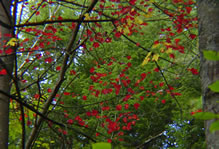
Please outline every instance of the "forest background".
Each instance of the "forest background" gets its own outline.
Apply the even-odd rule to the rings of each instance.
[[[116,148],[204,148],[217,147],[218,143],[218,102],[218,51],[218,19],[219,5],[217,0],[211,1],[176,0],[69,0],[1,0],[0,7],[0,105],[0,148],[92,148],[98,148],[98,145],[109,146]],[[215,38],[215,46],[211,41]],[[208,71],[208,78],[204,75]],[[209,26],[204,23],[211,22]],[[109,142],[104,144],[98,142]]]

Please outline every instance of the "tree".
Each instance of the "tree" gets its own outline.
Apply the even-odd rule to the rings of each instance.
[[[210,51],[218,53],[219,51],[219,24],[217,20],[219,20],[219,1],[217,0],[210,1],[204,0],[203,1],[199,0],[200,1],[197,1],[198,12],[199,22],[199,46],[201,57],[201,75],[202,87],[203,107],[205,112],[211,112],[217,114],[219,113],[219,104],[218,102],[219,96],[218,92],[210,90],[208,87],[213,83],[219,80],[219,63],[218,58],[216,61],[211,59],[209,59],[204,56],[204,52],[208,52]],[[210,133],[210,128],[211,124],[216,120],[206,120],[205,122],[206,140],[207,144],[207,148],[218,148],[219,146],[219,131],[211,132]]]
[[[9,144],[15,148],[20,146],[28,148],[55,148],[90,147],[92,142],[109,141],[115,147],[125,146],[130,147],[161,147],[167,145],[174,146],[168,137],[164,135],[168,126],[179,125],[187,126],[183,120],[192,120],[191,116],[187,116],[191,111],[191,102],[185,99],[192,99],[200,97],[198,84],[191,83],[192,78],[198,80],[198,57],[196,44],[197,24],[195,3],[191,0],[185,1],[179,0],[165,1],[151,0],[147,1],[125,0],[99,0],[86,1],[52,0],[20,1],[15,0],[10,3],[15,25],[7,25],[13,29],[10,39],[5,43],[5,47],[17,48],[15,52],[11,50],[1,51],[1,57],[15,55],[15,68],[12,74],[1,69],[2,77],[12,77],[10,94],[4,87],[0,90],[2,94],[10,98],[10,120],[10,127],[19,125],[21,128],[17,131],[13,131],[10,136]],[[190,92],[182,96],[183,88],[188,88],[189,85]],[[15,133],[23,136],[15,139]],[[196,91],[194,95],[191,90]],[[165,140],[166,144],[161,143]],[[2,26],[6,25],[1,22]]]
[[[0,49],[5,51],[10,50],[12,50],[12,47],[6,47],[5,44],[7,40],[8,42],[9,37],[6,37],[5,34],[9,34],[8,35],[12,33],[10,26],[12,24],[12,20],[10,14],[10,4],[11,2],[7,0],[4,0],[0,2],[0,25]],[[9,121],[9,97],[1,93],[0,94],[0,142],[0,148],[7,148],[8,138],[8,131],[9,125],[8,127]],[[10,94],[10,83],[12,78],[11,77],[13,69],[14,61],[14,55],[2,55],[0,59],[0,90],[6,92],[4,93]],[[5,74],[9,74],[10,75],[5,75]]]

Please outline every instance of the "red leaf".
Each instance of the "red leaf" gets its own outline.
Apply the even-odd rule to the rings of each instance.
[[[123,98],[123,101],[128,101],[129,98],[131,98],[131,95],[125,95],[127,96]]]
[[[49,93],[53,92],[51,91],[53,90],[49,88],[47,91]]]
[[[91,115],[94,116],[95,116],[99,113],[98,112],[97,110],[92,110],[92,111]]]
[[[87,100],[87,96],[82,96],[83,101],[84,100]]]
[[[100,46],[98,42],[94,42],[93,45],[94,48],[98,48]]]
[[[25,42],[29,41],[29,38],[26,38],[22,41]]]
[[[127,64],[128,67],[131,67],[132,65],[129,61]]]
[[[51,63],[53,60],[51,57],[49,57],[45,59],[45,62]]]
[[[142,73],[141,76],[141,80],[144,80],[147,75],[146,73]]]
[[[4,52],[7,54],[12,54],[13,50],[14,49],[9,48]]]
[[[129,104],[125,104],[124,107],[126,110],[129,108]]]
[[[87,28],[87,32],[88,36],[91,36],[92,35],[92,31],[88,29]]]
[[[27,126],[30,126],[32,123],[30,120],[27,120]]]
[[[164,99],[161,101],[164,105],[166,102],[166,100]]]
[[[0,75],[7,75],[7,73],[6,69],[2,69],[0,72]]]
[[[62,93],[67,96],[67,95],[71,95],[69,94],[71,93],[67,92]]]
[[[122,105],[117,105],[116,108],[117,111],[121,111],[122,109]]]
[[[47,6],[47,4],[43,4],[42,7],[43,8]]]
[[[136,1],[137,0],[130,0],[129,2],[131,5],[135,5]]]
[[[191,34],[188,36],[192,39],[196,38],[196,35],[195,34]]]
[[[68,125],[69,124],[73,124],[73,120],[72,119],[68,119],[70,120],[67,120]]]
[[[198,75],[199,73],[197,69],[193,68],[187,70],[190,71],[191,71],[193,75]]]
[[[121,33],[120,32],[116,32],[115,35],[115,37],[120,38],[121,37]]]
[[[115,84],[114,83],[115,91],[116,95],[118,95],[120,91],[121,87],[121,85]]]
[[[173,59],[175,58],[175,55],[173,54],[169,54],[169,57]]]
[[[73,70],[71,70],[70,73],[71,75],[75,75],[77,73]]]
[[[130,93],[134,94],[135,93],[133,89],[132,88],[128,88],[127,91]]]
[[[125,57],[129,60],[131,59],[131,56],[129,56]]]
[[[38,10],[36,13],[36,15],[37,17],[40,13]]]
[[[102,107],[102,111],[106,111],[110,110],[110,107],[108,106],[104,107]]]
[[[186,11],[189,15],[192,10],[192,7],[184,7],[186,8]]]
[[[162,87],[164,84],[164,82],[162,82],[158,84],[160,85],[158,86]]]
[[[175,44],[178,45],[178,44],[181,39],[175,39]]]
[[[94,73],[95,70],[93,66],[90,70],[90,73]]]
[[[62,70],[61,69],[61,66],[57,66],[56,69],[58,71]]]
[[[28,81],[26,80],[21,80],[22,83],[26,83]]]
[[[67,131],[64,130],[62,131],[63,135],[67,135]]]
[[[108,139],[107,142],[110,143],[113,141],[110,139]]]
[[[155,72],[159,72],[159,68],[155,68],[154,70]]]
[[[56,19],[61,20],[62,20],[64,19],[60,16]]]
[[[12,37],[12,34],[7,33],[3,35],[5,36],[3,37]]]
[[[133,105],[136,110],[139,108],[140,104],[138,103],[136,103]]]
[[[35,94],[34,97],[36,99],[40,98],[40,95],[39,94]]]

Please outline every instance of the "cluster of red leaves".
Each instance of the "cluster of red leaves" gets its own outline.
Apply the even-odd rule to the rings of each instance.
[[[163,88],[164,82],[156,83],[152,81],[147,82],[152,89],[148,91],[145,86],[146,77],[152,72],[145,73],[141,73],[136,80],[135,78],[131,78],[127,73],[132,66],[131,60],[132,60],[131,56],[127,56],[128,62],[119,63],[113,58],[110,62],[106,63],[108,67],[106,72],[102,73],[98,72],[98,68],[102,67],[99,63],[97,67],[92,67],[90,70],[90,78],[93,84],[90,85],[88,90],[90,94],[86,95],[76,95],[81,98],[83,102],[90,102],[91,97],[100,99],[106,97],[106,95],[113,95],[116,97],[120,97],[122,99],[112,104],[108,101],[103,101],[97,106],[86,111],[84,115],[78,115],[70,117],[67,111],[64,112],[64,116],[67,124],[71,125],[75,123],[81,126],[88,127],[88,125],[85,119],[94,118],[98,119],[101,122],[100,127],[104,128],[109,135],[115,133],[115,138],[107,140],[111,143],[113,139],[123,140],[120,137],[124,135],[124,131],[130,131],[139,118],[135,113],[140,107],[142,102],[149,96],[155,98],[154,102],[159,101],[163,104],[167,103],[165,99],[160,100],[159,95],[163,94],[164,90],[160,90],[157,88]],[[163,44],[167,50],[170,48],[184,54],[184,46],[180,43],[180,39],[171,40],[175,37],[175,32],[179,34],[180,33],[191,28],[196,27],[192,22],[198,18],[188,18],[187,15],[191,13],[192,9],[191,5],[195,3],[191,0],[186,1],[180,0],[172,0],[173,3],[186,6],[174,12],[167,10],[163,11],[173,20],[174,28],[168,27],[160,30],[165,34],[165,41],[155,41],[154,44]],[[112,32],[115,37],[119,38],[124,34],[130,36],[134,33],[138,33],[142,26],[148,25],[146,22],[138,24],[134,21],[141,14],[132,5],[136,4],[138,0],[128,0],[129,5],[124,5],[120,4],[108,6],[105,6],[105,0],[100,0],[101,4],[98,6],[102,9],[113,8],[117,11],[111,13],[112,16],[117,16],[120,18],[113,22],[115,28]],[[45,31],[39,30],[36,28],[24,28],[23,31],[34,34],[34,35],[39,37],[39,42],[31,49],[27,49],[19,48],[20,52],[24,52],[25,50],[36,51],[44,48],[61,39],[56,34],[57,30],[53,25],[48,25]],[[95,23],[95,28],[91,26],[85,30],[84,38],[87,38],[91,44],[92,48],[99,48],[104,43],[109,43],[113,40],[108,33],[99,31],[96,28],[102,28],[101,23]],[[111,67],[115,63],[125,68],[120,72],[116,78],[111,77]],[[145,91],[144,95],[140,96],[134,103],[130,104],[130,101],[141,91]],[[47,63],[52,63],[53,59],[48,51],[44,60]],[[107,112],[111,110],[117,111],[117,119],[113,118]],[[70,96],[75,97],[75,93],[63,92],[63,96]],[[199,74],[197,70],[193,68],[187,70],[190,71],[195,75]],[[21,47],[31,39],[27,38],[20,43]],[[146,0],[140,3],[142,6],[149,7]],[[189,34],[189,39],[195,39],[197,35],[193,34]],[[69,27],[69,29],[74,29],[77,23],[72,23]],[[60,129],[58,130],[66,136],[68,131]],[[153,12],[153,8],[148,7],[147,14]],[[0,75],[5,75],[7,72],[2,68]],[[4,52],[10,55],[13,51],[9,49]],[[56,71],[60,71],[62,66],[55,66]],[[76,71],[71,69],[70,74],[72,75],[76,75]],[[169,94],[172,89],[174,88],[170,87],[165,91]],[[37,53],[35,58],[39,59],[43,56]],[[153,73],[160,72],[159,68],[155,68]],[[118,4],[121,0],[109,0]],[[40,98],[40,94],[34,94],[36,99]],[[174,59],[175,55],[171,52],[169,56]],[[174,96],[181,95],[180,93],[172,93]],[[59,15],[58,20],[63,20],[63,18]],[[99,84],[103,88],[95,88]],[[52,90],[48,88],[48,93],[52,93]],[[41,15],[38,10],[35,15]],[[99,17],[90,17],[90,19],[96,19]],[[86,43],[82,47],[86,50]],[[64,102],[60,100],[59,104],[64,104]],[[106,81],[107,76],[111,81]],[[136,43],[136,46],[140,46],[140,43]],[[96,132],[97,138],[100,134]],[[102,15],[102,12],[98,12],[99,15]],[[58,24],[62,27],[62,22]],[[49,2],[47,3],[51,4],[54,2]],[[36,9],[34,5],[33,10]],[[46,5],[42,5],[44,8]],[[116,5],[118,9],[115,9]],[[28,58],[26,61],[29,62]]]
[[[198,75],[199,73],[197,69],[193,68],[189,69],[191,68],[187,69],[188,71],[192,72],[193,75]]]
[[[7,73],[6,69],[1,69],[0,71],[0,75],[7,75]]]
[[[203,112],[202,111],[202,109],[198,109],[198,110],[192,112],[189,114],[193,115],[197,113]]]
[[[119,62],[113,57],[112,57],[110,62],[102,61],[102,63],[90,68],[90,78],[93,83],[89,86],[88,90],[90,93],[90,95],[82,95],[81,98],[84,102],[92,103],[91,99],[95,98],[102,101],[91,109],[86,111],[84,115],[76,115],[75,118],[69,118],[69,114],[65,113],[65,117],[67,118],[66,122],[71,125],[73,124],[77,124],[84,127],[89,127],[89,123],[86,122],[87,119],[98,119],[99,122],[101,122],[99,126],[106,130],[107,134],[111,135],[113,132],[115,137],[109,141],[116,140],[122,141],[123,139],[124,131],[130,131],[139,119],[136,113],[139,108],[141,107],[141,103],[150,96],[154,97],[155,101],[159,100],[159,95],[163,96],[163,91],[158,89],[164,86],[163,82],[156,84],[152,81],[149,81],[149,84],[152,85],[157,92],[146,90],[143,85],[145,84],[146,78],[152,72],[145,73],[141,73],[137,79],[130,78],[128,71],[132,68],[132,60],[131,56],[126,56],[128,62],[123,63]],[[119,65],[122,69],[117,78],[110,77],[114,75],[111,71],[115,65]],[[134,103],[130,104],[129,102],[134,96],[138,94],[138,92],[145,89],[145,94],[139,97]],[[112,104],[113,100],[112,101],[108,101],[105,95],[120,97],[121,100],[117,101],[117,104]],[[109,111],[117,111],[117,119],[113,118],[109,113]],[[165,104],[167,100],[163,99],[159,103]],[[99,72],[99,69],[104,68],[105,72]],[[98,85],[102,87],[102,89],[95,89]],[[100,134],[96,132],[96,137],[100,137]],[[64,92],[64,95],[70,95],[70,93]],[[167,88],[166,92],[170,94],[169,90]],[[126,92],[126,96],[120,91]],[[173,93],[176,95],[181,95],[178,93]],[[173,90],[174,88],[170,86],[170,89]],[[154,72],[159,72],[158,70]]]

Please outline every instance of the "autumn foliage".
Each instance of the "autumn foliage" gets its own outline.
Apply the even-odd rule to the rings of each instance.
[[[68,145],[71,136],[77,136],[79,140],[106,141],[113,143],[127,141],[126,138],[144,117],[143,111],[145,104],[149,103],[162,109],[173,107],[182,116],[182,106],[177,97],[183,95],[178,91],[177,86],[172,80],[179,80],[187,75],[200,75],[195,65],[190,66],[192,57],[197,55],[194,46],[197,37],[197,20],[194,0],[175,0],[169,1],[147,0],[130,0],[126,1],[118,0],[94,0],[90,1],[44,0],[33,3],[33,1],[13,1],[13,7],[16,11],[17,19],[14,25],[14,34],[2,35],[11,37],[9,41],[5,41],[5,45],[0,51],[1,56],[16,54],[16,66],[13,75],[15,79],[11,94],[11,108],[19,109],[19,104],[25,106],[24,115],[17,110],[15,115],[19,114],[19,123],[24,119],[22,125],[26,127],[28,133],[35,131],[45,133],[38,126],[51,130],[56,134],[58,139],[65,140]],[[0,75],[8,75],[7,70],[1,66]],[[120,45],[127,46],[124,52],[116,47]],[[157,25],[156,32],[150,32],[150,29]],[[34,145],[34,140],[27,140],[30,144]],[[43,145],[36,141],[36,145]],[[193,56],[184,57],[189,54]],[[172,74],[167,73],[172,70]],[[22,96],[17,97],[18,93]],[[37,139],[37,133],[34,138]]]

